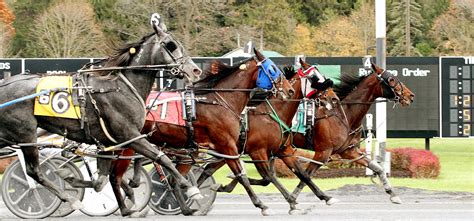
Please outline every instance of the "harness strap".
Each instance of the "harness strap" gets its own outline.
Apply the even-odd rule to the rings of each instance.
[[[137,90],[125,76],[120,72],[119,72],[118,76],[120,77],[129,88],[134,94],[139,101],[142,106],[145,113],[146,115],[146,106],[144,101],[142,97],[139,95]]]

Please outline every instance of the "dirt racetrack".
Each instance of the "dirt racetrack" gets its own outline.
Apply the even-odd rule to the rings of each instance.
[[[302,193],[298,199],[299,208],[307,211],[307,215],[288,215],[288,205],[280,194],[258,194],[261,200],[274,211],[274,215],[267,217],[262,216],[259,210],[252,205],[248,196],[235,194],[219,194],[212,210],[207,216],[201,216],[185,217],[181,215],[175,216],[163,216],[157,215],[150,211],[147,218],[155,220],[197,220],[201,221],[214,220],[286,220],[368,220],[474,220],[474,193],[431,191],[402,187],[395,188],[404,203],[400,205],[391,204],[388,197],[381,188],[374,185],[347,185],[338,189],[326,191],[330,195],[341,200],[337,205],[327,206],[310,193]],[[77,211],[70,215],[65,219],[78,220],[101,219],[114,220],[120,219],[127,220],[136,220],[113,215],[107,218],[89,217]],[[10,213],[4,204],[0,201],[0,220],[18,219]],[[53,220],[58,218],[47,218]]]

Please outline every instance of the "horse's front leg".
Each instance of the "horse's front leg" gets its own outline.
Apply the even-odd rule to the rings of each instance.
[[[156,162],[168,170],[175,179],[177,183],[180,188],[186,189],[186,194],[189,198],[198,200],[204,198],[200,193],[199,189],[195,186],[193,186],[191,182],[186,179],[174,166],[171,160],[166,156],[164,152],[154,148],[152,146],[148,141],[144,139],[139,139],[141,140],[136,141],[129,146],[140,154]]]
[[[262,181],[267,182],[271,182],[281,193],[290,206],[289,214],[292,215],[298,214],[301,215],[307,213],[303,210],[299,209],[296,208],[297,203],[295,199],[290,194],[288,190],[280,183],[276,177],[274,172],[270,169],[269,164],[265,161],[268,161],[266,153],[261,153],[258,158],[254,155],[252,155],[252,160],[264,161],[266,162],[259,162],[255,163],[257,170],[262,177]]]
[[[82,204],[79,200],[72,197],[68,195],[65,191],[61,190],[57,187],[51,182],[45,178],[44,174],[40,171],[39,156],[39,152],[37,147],[31,146],[26,147],[22,147],[21,149],[23,153],[25,161],[26,169],[26,173],[37,182],[45,187],[54,194],[60,198],[63,202],[67,202],[70,204],[71,208],[75,210],[83,208]]]
[[[332,150],[327,150],[325,151],[315,152],[313,158],[313,160],[321,162],[327,162],[331,154]],[[313,163],[310,163],[304,172],[310,179],[312,175],[313,175],[315,171],[319,169],[321,165]],[[293,192],[292,195],[296,200],[307,183],[303,180],[306,180],[301,178],[299,183]]]
[[[272,213],[268,207],[260,200],[251,187],[251,186],[246,174],[242,172],[242,165],[240,165],[240,160],[238,159],[226,159],[226,162],[229,167],[236,177],[241,185],[243,185],[249,196],[252,202],[256,207],[261,209],[261,213],[265,216],[273,214]],[[235,156],[238,153],[234,153]]]
[[[380,166],[376,160],[371,160],[366,157],[364,157],[354,162],[367,167],[373,171],[379,178],[387,194],[389,194],[391,202],[395,204],[400,204],[403,202],[402,201],[398,195],[394,192],[392,186],[391,186],[387,176],[382,166]],[[358,150],[354,148],[346,150],[342,154],[341,152],[341,157],[345,159],[355,159],[359,158],[363,155],[357,151]]]

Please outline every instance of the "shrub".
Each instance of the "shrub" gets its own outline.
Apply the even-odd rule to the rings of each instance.
[[[435,178],[439,176],[441,167],[438,157],[431,152],[426,150],[417,149],[409,147],[405,148],[396,148],[391,150],[392,158],[391,170],[405,170],[410,172],[411,177],[416,178]]]

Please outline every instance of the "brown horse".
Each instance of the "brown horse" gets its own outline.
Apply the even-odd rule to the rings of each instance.
[[[328,205],[334,204],[337,200],[324,194],[312,181],[310,176],[305,172],[303,167],[294,155],[295,149],[291,147],[292,136],[292,132],[288,125],[290,125],[294,116],[303,97],[302,88],[302,76],[286,69],[285,73],[291,82],[296,92],[291,98],[291,100],[283,100],[274,99],[266,100],[257,106],[255,110],[250,110],[248,118],[249,124],[249,131],[243,152],[249,155],[263,179],[259,180],[255,179],[249,179],[251,185],[259,185],[266,186],[271,183],[275,185],[290,205],[290,209],[289,214],[304,213],[306,212],[296,208],[296,199],[292,197],[288,191],[276,178],[272,168],[273,158],[280,158],[301,181],[307,184],[319,199],[325,200]],[[330,87],[326,89],[317,91],[315,99],[320,100],[320,109],[326,109],[326,105],[330,105],[339,101],[336,95]],[[212,164],[207,164],[205,170],[199,178],[197,184],[199,185],[224,164],[220,162]],[[231,183],[225,186],[220,186],[216,191],[225,192],[232,192],[238,181],[235,177]],[[303,71],[308,70],[311,66],[301,60],[300,61]]]
[[[258,74],[268,60],[259,51],[255,50],[255,58],[248,59],[241,63],[230,67],[219,61],[214,61],[210,66],[208,77],[196,83],[194,87],[195,92],[206,99],[197,99],[196,108],[196,119],[192,124],[192,129],[182,126],[150,121],[146,122],[143,132],[153,132],[150,138],[151,143],[167,148],[191,148],[197,152],[197,148],[205,148],[217,153],[230,168],[240,182],[245,188],[255,206],[261,209],[262,214],[267,216],[270,212],[267,206],[260,201],[252,189],[246,174],[242,173],[242,166],[239,159],[238,145],[240,122],[240,114],[249,100],[250,89],[257,87]],[[110,180],[121,209],[122,215],[127,215],[133,212],[126,208],[119,190],[125,171],[130,161],[115,161],[114,167],[112,168],[114,176],[110,176]],[[271,79],[273,88],[278,87],[278,93],[285,97],[294,93],[294,91],[287,80],[280,73],[277,79]],[[175,187],[173,191],[185,215],[189,215],[194,212],[187,207],[184,198],[179,190]],[[177,168],[183,175],[188,173],[191,168],[191,164],[177,162]]]
[[[397,78],[374,64],[372,64],[372,74],[360,78],[349,75],[341,75],[341,84],[334,87],[342,101],[342,109],[337,109],[332,113],[328,115],[321,115],[317,118],[313,128],[313,148],[306,147],[304,137],[300,134],[295,136],[293,144],[298,147],[311,149],[315,151],[313,160],[326,163],[330,160],[330,156],[334,154],[339,154],[342,158],[351,160],[371,169],[380,179],[383,184],[385,191],[390,194],[390,198],[393,203],[401,203],[400,198],[394,193],[383,169],[375,160],[371,160],[359,150],[359,145],[361,137],[362,120],[369,109],[376,99],[381,97],[393,100],[399,103],[406,107],[414,101],[414,94]],[[322,165],[316,164],[310,164],[306,170],[307,174],[312,174]],[[306,183],[300,182],[294,191],[292,196],[297,197]],[[345,124],[340,124],[340,122],[345,122]]]

